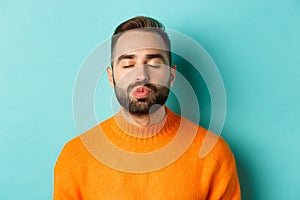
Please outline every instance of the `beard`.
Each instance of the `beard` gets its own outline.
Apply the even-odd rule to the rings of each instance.
[[[117,99],[121,106],[131,113],[132,114],[138,114],[140,115],[149,114],[150,110],[152,111],[150,112],[155,112],[159,107],[164,105],[168,97],[169,93],[169,84],[168,82],[168,87],[156,84],[139,82],[136,82],[136,83],[129,85],[127,89],[123,89],[117,85],[115,87],[115,91]],[[136,97],[130,95],[130,91],[135,87],[137,87],[138,86],[143,86],[151,90],[151,94],[145,98],[134,98]]]

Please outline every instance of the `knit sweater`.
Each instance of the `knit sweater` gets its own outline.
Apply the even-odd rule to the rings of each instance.
[[[146,127],[138,127],[126,121],[120,113],[98,125],[68,142],[64,147],[55,165],[54,182],[54,200],[77,200],[81,199],[88,200],[166,200],[216,200],[220,199],[229,200],[235,200],[240,199],[240,190],[234,157],[229,147],[223,139],[201,127],[174,113],[166,108],[167,114],[165,119],[157,124]],[[203,158],[199,157],[199,152],[205,138],[205,143],[212,141],[217,141],[211,151]],[[137,159],[128,160],[126,156],[135,152],[135,156],[150,155],[148,160],[141,157]],[[180,131],[183,133],[178,142],[174,142]],[[108,145],[118,149],[120,151],[112,151]],[[150,158],[153,153],[160,156]],[[103,139],[110,143],[102,143]],[[204,137],[209,133],[211,137]],[[195,135],[191,133],[196,130]],[[126,153],[120,156],[121,152]],[[173,145],[173,149],[168,147]]]

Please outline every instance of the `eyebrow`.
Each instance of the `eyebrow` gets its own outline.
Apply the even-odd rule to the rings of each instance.
[[[162,60],[164,64],[166,64],[165,59],[162,54],[147,54],[146,57],[147,60],[151,60],[152,59],[157,58]],[[127,59],[134,59],[135,57],[135,55],[129,54],[125,54],[120,56],[119,56],[117,60],[117,64],[118,63],[122,60]]]
[[[147,54],[146,56],[147,60],[148,60],[152,59],[157,58],[162,60],[164,64],[166,64],[165,59],[162,54]]]
[[[131,59],[135,58],[135,55],[128,55],[124,54],[126,55],[122,55],[118,57],[117,62],[118,64],[121,60],[126,59]]]

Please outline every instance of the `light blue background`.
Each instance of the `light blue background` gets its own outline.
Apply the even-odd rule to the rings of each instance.
[[[193,38],[205,48],[214,60],[222,75],[227,93],[228,108],[226,122],[222,135],[227,141],[235,154],[238,167],[243,199],[267,200],[300,199],[299,187],[300,171],[300,137],[298,125],[300,120],[300,89],[299,85],[300,75],[300,0],[276,0],[272,1],[250,0],[243,1],[235,0],[221,1],[213,0],[157,1],[82,1],[39,1],[35,0],[21,1],[1,0],[0,5],[0,147],[0,196],[0,200],[13,199],[52,199],[53,169],[57,157],[63,145],[77,134],[72,114],[72,94],[74,82],[81,63],[96,46],[111,35],[116,25],[129,18],[138,15],[148,15],[159,19],[169,28],[179,31]],[[104,108],[103,113],[108,114],[108,109]]]

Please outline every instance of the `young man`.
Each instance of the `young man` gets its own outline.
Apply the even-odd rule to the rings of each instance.
[[[88,131],[68,142],[63,149],[56,163],[55,169],[54,192],[54,199],[90,199],[94,200],[101,199],[115,200],[152,199],[193,199],[197,200],[240,199],[240,191],[234,156],[223,139],[219,138],[211,151],[203,158],[198,157],[199,152],[208,131],[177,115],[164,106],[169,94],[169,88],[173,86],[176,73],[176,66],[171,66],[171,45],[168,36],[165,32],[162,24],[156,20],[148,17],[135,17],[124,22],[117,27],[112,38],[111,54],[112,62],[111,68],[107,68],[110,84],[114,88],[116,96],[121,106],[119,113]],[[191,139],[192,132],[196,132],[195,137]],[[215,140],[217,136],[210,133]]]

